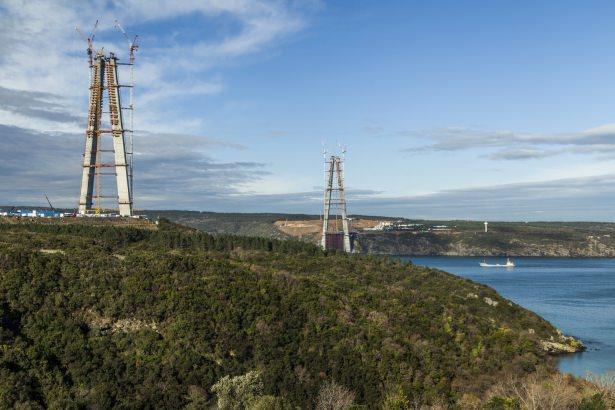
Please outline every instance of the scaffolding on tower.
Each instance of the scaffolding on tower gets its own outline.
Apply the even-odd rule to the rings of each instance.
[[[129,74],[130,82],[128,86],[129,90],[129,106],[122,109],[129,111],[128,112],[128,118],[129,130],[127,130],[128,142],[128,148],[127,155],[129,163],[129,185],[132,198],[134,192],[133,176],[134,170],[134,155],[133,153],[134,145],[134,72],[135,52],[139,49],[138,40],[138,35],[135,35],[131,41],[125,30],[120,24],[118,20],[115,20],[115,27],[121,32],[128,44],[129,56]]]
[[[345,149],[342,149],[341,155],[328,155],[326,151],[323,151],[325,170],[324,168],[325,184],[323,205],[322,228],[321,247],[325,250],[338,250],[350,253],[352,250],[352,245],[349,219],[347,213],[346,199],[343,176],[345,155]]]
[[[85,141],[81,192],[78,211],[80,215],[101,215],[103,207],[102,199],[116,199],[120,216],[133,216],[133,134],[134,122],[133,118],[134,106],[134,54],[138,47],[136,35],[132,42],[129,41],[129,63],[120,63],[114,53],[105,53],[103,49],[94,52],[94,43],[97,21],[90,37],[85,37],[77,27],[77,31],[88,43],[87,49],[90,77],[88,119]],[[116,176],[117,195],[108,195],[102,192],[102,176]],[[118,66],[125,65],[130,66],[130,84],[119,84]],[[123,107],[121,88],[129,88],[129,107]],[[128,110],[128,117],[129,129],[124,128],[123,110]],[[112,146],[105,148],[107,134],[111,138]],[[108,107],[108,112],[102,112],[105,99],[105,90]],[[128,38],[123,28],[116,21],[116,26]],[[110,114],[106,120],[103,127],[103,114]],[[111,152],[114,158],[111,162]]]

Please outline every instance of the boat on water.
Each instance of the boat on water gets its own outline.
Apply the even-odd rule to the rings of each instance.
[[[482,267],[513,267],[516,265],[509,259],[511,258],[507,258],[505,264],[490,264],[485,261],[487,260],[483,260],[483,262],[481,262],[478,264]]]

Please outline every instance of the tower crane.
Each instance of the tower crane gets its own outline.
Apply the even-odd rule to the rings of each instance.
[[[138,43],[137,45],[138,39],[138,35],[135,35],[132,41],[129,39],[128,35],[121,25],[120,24],[118,20],[115,20],[115,27],[119,30],[120,30],[124,37],[128,43],[129,51],[129,60],[131,64],[134,63],[134,58],[135,53],[139,47]]]
[[[75,28],[76,32],[78,33],[81,38],[87,42],[88,46],[87,50],[89,65],[92,66],[93,62],[93,43],[98,25],[99,20],[96,20],[95,24],[91,33],[89,37],[86,37],[79,28],[77,25]]]
[[[129,188],[132,198],[134,186],[133,181],[134,159],[134,108],[135,110],[134,101],[134,70],[135,54],[139,47],[138,42],[138,35],[135,35],[131,42],[127,33],[116,18],[115,23],[115,27],[121,32],[128,44],[130,74],[129,97],[129,106],[121,108],[129,111],[129,120],[128,145],[129,149],[128,151],[129,171],[130,169],[129,178]]]

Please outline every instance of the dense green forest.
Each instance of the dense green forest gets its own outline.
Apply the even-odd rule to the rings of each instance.
[[[541,340],[569,343],[545,320],[505,299],[488,287],[443,272],[375,257],[326,253],[307,243],[204,233],[161,221],[158,229],[103,226],[0,223],[0,402],[3,408],[184,408],[388,408],[417,408],[423,405],[462,408],[521,408],[523,399],[514,387],[534,376],[533,383],[548,390],[560,385],[570,393],[570,408],[606,409],[607,393],[569,378],[554,384],[553,360],[543,349]]]

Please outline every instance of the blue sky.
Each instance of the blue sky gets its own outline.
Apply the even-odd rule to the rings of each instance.
[[[615,4],[607,1],[462,1],[200,1],[115,1],[72,4],[68,1],[23,2],[8,0],[0,8],[0,146],[4,164],[0,166],[0,203],[44,204],[43,190],[61,206],[75,206],[78,194],[87,93],[87,70],[82,42],[73,30],[76,24],[86,31],[100,18],[97,45],[125,57],[125,45],[112,23],[117,17],[129,33],[139,33],[142,45],[137,55],[135,204],[139,208],[172,208],[223,211],[321,212],[322,143],[334,151],[338,142],[348,147],[346,170],[350,212],[414,217],[507,220],[615,220],[615,184]],[[41,152],[32,153],[31,146],[46,146]],[[31,169],[30,162],[41,164],[40,170]]]

